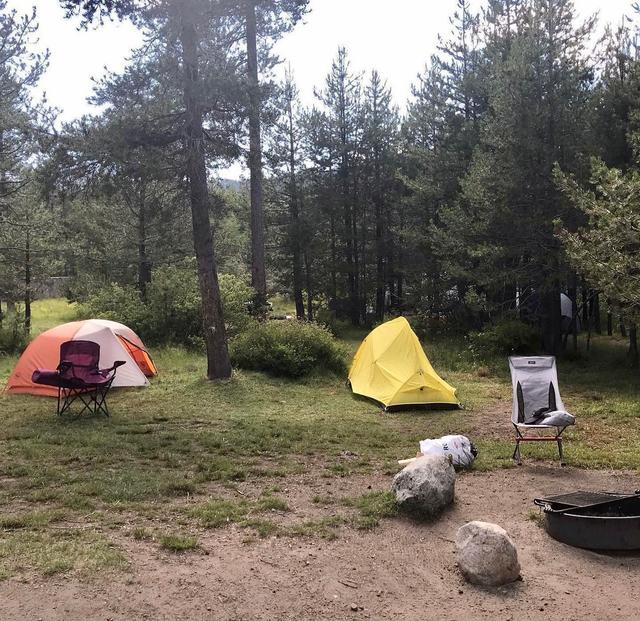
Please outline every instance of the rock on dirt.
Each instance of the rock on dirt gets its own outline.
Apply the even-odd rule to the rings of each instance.
[[[488,586],[498,586],[513,582],[519,578],[520,570],[516,547],[504,529],[495,524],[478,521],[472,521],[458,529],[455,542],[456,544],[458,565],[465,578],[471,583]]]
[[[392,490],[395,494],[400,509],[408,512],[418,517],[429,518],[434,517],[453,502],[456,475],[453,465],[447,457],[435,455],[427,455],[417,459],[408,465],[394,477],[392,484]]]

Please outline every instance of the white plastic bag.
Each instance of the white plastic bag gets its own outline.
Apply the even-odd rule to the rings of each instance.
[[[462,435],[448,435],[437,439],[427,439],[420,442],[420,452],[424,455],[430,454],[450,456],[454,467],[459,468],[470,468],[474,461],[477,453],[470,440],[466,437]]]

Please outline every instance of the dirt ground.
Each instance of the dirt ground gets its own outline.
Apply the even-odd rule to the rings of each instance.
[[[131,562],[129,571],[84,580],[74,576],[8,580],[0,584],[0,617],[3,621],[22,620],[107,621],[143,619],[158,620],[313,620],[372,619],[459,621],[465,619],[517,620],[640,619],[640,555],[608,555],[572,548],[551,539],[530,517],[533,497],[578,489],[634,491],[640,484],[636,474],[561,468],[555,464],[525,465],[517,469],[462,475],[457,481],[455,506],[431,524],[418,524],[403,518],[385,520],[376,530],[362,532],[345,526],[336,540],[288,538],[267,538],[246,542],[247,531],[233,526],[204,533],[199,551],[179,555],[163,552],[156,546],[124,537],[113,539],[126,550]],[[464,583],[456,570],[453,540],[458,527],[473,518],[500,523],[517,543],[523,580],[499,589],[482,589]],[[283,493],[296,515],[311,511],[310,497],[332,491],[336,494],[366,492],[370,484],[372,489],[388,489],[390,476],[351,477],[330,482],[309,475],[300,477]]]

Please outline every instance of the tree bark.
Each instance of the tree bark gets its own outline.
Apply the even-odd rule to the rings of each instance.
[[[558,282],[554,282],[543,295],[543,306],[544,310],[543,317],[543,341],[544,349],[547,354],[555,355],[559,353],[561,345],[561,313],[560,288]]]
[[[25,288],[24,292],[25,314],[24,329],[26,334],[29,335],[31,331],[31,303],[32,299],[31,280],[31,273],[32,269],[31,260],[30,233],[28,225],[26,229],[25,248]]]
[[[638,368],[639,364],[639,358],[637,336],[637,331],[636,324],[632,323],[629,329],[629,357],[632,368]]]
[[[599,293],[595,292],[592,297],[593,302],[592,311],[594,319],[594,328],[596,333],[600,335],[602,332],[601,320],[600,303]]]
[[[376,318],[379,322],[384,320],[385,306],[385,302],[384,241],[383,208],[383,199],[381,183],[381,170],[379,149],[378,151],[377,145],[374,151],[374,182],[375,234],[376,262]],[[374,100],[374,114],[377,115],[376,100]]]
[[[147,253],[146,242],[146,206],[144,196],[142,196],[139,203],[138,220],[138,290],[144,299],[146,295],[146,288],[151,279],[151,267]]]
[[[577,281],[577,274],[571,273],[570,282],[568,290],[568,294],[572,304],[572,310],[571,329],[573,348],[574,353],[577,353],[578,349],[578,313],[577,296],[578,292]]]
[[[246,0],[246,37],[249,105],[248,115],[249,123],[249,136],[250,140],[248,162],[250,173],[251,231],[251,269],[252,285],[256,292],[256,309],[259,315],[265,313],[267,299],[265,257],[265,230],[262,179],[262,169],[260,111],[260,95],[258,75],[257,42],[255,0]]]
[[[304,254],[304,258],[306,281],[307,305],[307,317],[309,321],[313,321],[314,316],[313,309],[313,286],[311,274],[311,268],[308,254],[305,250]]]
[[[185,148],[186,152],[186,170],[189,184],[194,244],[198,268],[199,287],[202,301],[203,331],[207,353],[207,378],[212,379],[230,378],[232,371],[228,352],[226,334],[213,245],[211,224],[209,214],[209,196],[207,183],[202,110],[199,102],[200,84],[198,65],[198,36],[194,19],[189,6],[182,5],[182,19],[180,35],[182,45],[184,72],[184,99],[186,118]]]
[[[305,319],[305,312],[303,295],[302,290],[302,272],[300,238],[301,233],[300,228],[299,209],[300,205],[297,183],[296,170],[296,155],[294,131],[293,104],[292,99],[289,95],[287,101],[288,131],[289,129],[289,151],[290,203],[291,231],[290,235],[293,267],[293,294],[296,310],[296,315],[298,319]]]
[[[336,235],[335,218],[332,210],[330,217],[330,239],[331,261],[331,298],[335,303],[337,300],[337,252]]]

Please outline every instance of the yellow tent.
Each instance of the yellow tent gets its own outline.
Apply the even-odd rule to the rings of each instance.
[[[459,406],[455,389],[439,377],[432,367],[417,337],[404,317],[400,317],[383,324],[376,328],[365,338],[355,354],[349,375],[350,384],[354,393],[371,398],[383,404],[385,408],[406,405],[442,404]]]

